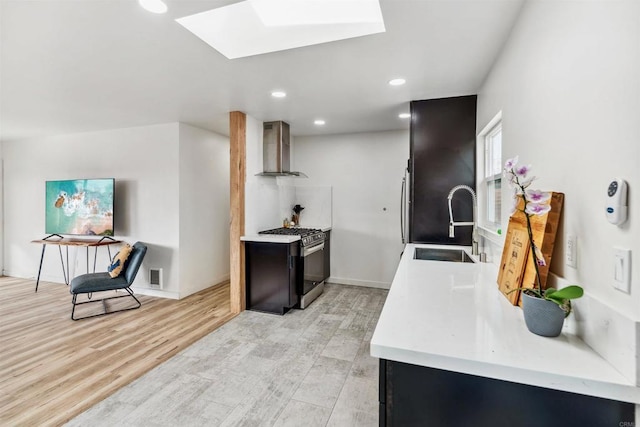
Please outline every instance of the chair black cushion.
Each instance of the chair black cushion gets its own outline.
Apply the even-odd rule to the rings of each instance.
[[[70,290],[72,294],[90,293],[95,292],[128,288],[130,285],[122,274],[114,279],[110,277],[109,273],[105,272],[103,273],[91,273],[78,276],[73,279],[70,284]]]
[[[100,273],[90,273],[81,275],[73,279],[70,284],[70,293],[75,294],[90,293],[95,292],[129,288],[132,284],[143,260],[147,250],[147,246],[140,242],[137,242],[133,245],[131,253],[125,262],[123,270],[119,276],[112,278],[108,272]]]
[[[131,285],[135,278],[145,256],[147,250],[147,246],[140,242],[136,242],[132,247],[132,250],[130,254],[125,263],[124,269],[121,273],[124,277],[127,282]]]

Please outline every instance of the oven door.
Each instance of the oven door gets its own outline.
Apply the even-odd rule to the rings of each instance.
[[[301,295],[305,295],[324,280],[325,275],[324,268],[324,242],[308,247],[303,247],[302,250],[303,278],[301,290]]]

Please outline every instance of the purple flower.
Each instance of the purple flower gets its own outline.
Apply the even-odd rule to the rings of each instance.
[[[517,163],[518,161],[518,156],[513,157],[515,158],[508,159],[505,163],[504,169],[507,171],[509,171],[513,169]]]
[[[529,236],[529,244],[531,256],[535,266],[536,281],[534,287],[538,292],[542,292],[542,287],[539,268],[547,266],[547,263],[541,251],[535,244],[531,224],[530,217],[534,215],[542,215],[548,213],[551,209],[550,200],[553,193],[527,189],[536,178],[535,176],[529,176],[531,172],[531,165],[517,165],[518,157],[516,156],[506,162],[503,176],[513,189],[512,196],[511,216],[518,212],[523,212],[526,218],[527,228]],[[525,203],[525,209],[518,209],[521,196]]]
[[[551,207],[549,204],[541,203],[536,203],[530,202],[526,204],[525,212],[529,215],[542,215],[550,211]]]
[[[538,247],[537,245],[533,244],[534,251],[535,253],[538,266],[545,266],[546,264],[544,257],[541,251]]]
[[[526,193],[527,199],[532,202],[538,203],[542,203],[545,202],[551,198],[551,193],[549,192],[545,192],[538,190],[527,190]]]
[[[514,171],[517,176],[522,178],[526,178],[527,174],[529,173],[531,169],[531,165],[522,165],[514,167]]]

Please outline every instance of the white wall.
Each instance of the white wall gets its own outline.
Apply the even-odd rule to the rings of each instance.
[[[575,302],[569,326],[626,377],[640,385],[640,310],[640,229],[638,225],[640,198],[633,196],[640,184],[640,124],[640,2],[631,0],[554,2],[533,0],[527,2],[507,44],[479,92],[478,101],[478,130],[482,129],[500,109],[503,113],[503,159],[519,155],[522,162],[533,164],[537,188],[565,193],[565,202],[551,267],[550,283],[556,287],[576,283],[585,288],[586,296]],[[607,186],[614,177],[621,177],[629,183],[629,219],[620,227],[608,223],[605,218],[604,205]],[[612,288],[614,246],[632,249],[632,279],[630,296]],[[566,241],[569,234],[577,236],[577,268],[567,267],[564,262]],[[508,218],[508,206],[503,206],[503,218]],[[494,262],[501,249],[493,247]],[[508,198],[508,190],[504,188],[503,197]]]
[[[538,178],[534,187],[566,193],[564,210],[551,268],[552,272],[582,286],[588,291],[622,312],[638,318],[640,303],[640,229],[638,224],[640,201],[634,194],[640,185],[640,48],[640,1],[624,1],[556,2],[532,1],[527,3],[505,48],[480,91],[478,101],[478,131],[499,111],[503,111],[503,159],[519,155],[522,162],[531,163]],[[629,220],[621,227],[608,224],[604,214],[604,201],[608,182],[618,175],[629,182],[630,194]],[[619,292],[611,287],[613,246],[633,249],[632,295]],[[564,265],[564,248],[567,233],[578,236],[578,268],[574,269]],[[509,217],[506,205],[503,211],[503,218]],[[505,188],[504,197],[509,197]]]
[[[192,284],[186,284],[180,279],[190,277],[191,260],[180,265],[180,230],[192,235],[198,229],[210,231],[211,225],[225,223],[220,233],[228,233],[228,221],[224,222],[224,215],[228,215],[228,166],[226,177],[222,171],[214,175],[227,183],[209,181],[206,186],[207,196],[227,200],[224,206],[212,206],[209,200],[201,206],[214,212],[200,212],[194,216],[189,212],[191,201],[198,197],[197,189],[186,189],[198,174],[203,177],[210,172],[206,160],[222,153],[223,137],[176,123],[41,138],[23,141],[3,142],[4,180],[4,275],[36,279],[41,247],[29,241],[44,237],[44,185],[46,180],[92,177],[112,177],[116,179],[115,238],[132,243],[139,240],[147,244],[149,249],[134,285],[137,292],[175,298],[181,297],[201,287],[203,283],[214,284],[216,279],[228,273],[228,260],[225,271],[218,271],[228,258],[228,249],[222,257],[224,243],[214,247],[203,248],[200,241],[190,242],[185,249],[190,253],[197,250],[208,251],[200,254],[216,269]],[[57,249],[51,245],[47,250],[41,279],[61,283],[63,279]],[[85,252],[70,248],[71,275],[85,273]],[[163,268],[163,291],[149,289],[148,267]],[[100,249],[96,269],[104,271],[108,263],[106,250]],[[225,194],[221,197],[211,193],[226,186]],[[215,160],[228,163],[228,148],[222,159]],[[211,141],[213,147],[206,147],[206,141]],[[180,144],[180,130],[185,140]]]
[[[256,235],[259,231],[282,226],[279,204],[279,188],[274,177],[255,176],[263,171],[263,123],[248,115],[246,115],[246,171],[245,194],[245,235]]]
[[[179,186],[180,215],[179,242],[180,274],[180,298],[229,279],[230,270],[229,215],[229,139],[220,135],[184,124],[179,124],[179,169],[180,173]]]
[[[4,199],[3,195],[4,189],[4,163],[2,155],[2,144],[0,144],[0,233],[2,233],[2,236],[0,236],[0,272],[4,271],[4,214]]]
[[[331,186],[333,190],[331,261],[331,275],[330,282],[389,288],[403,249],[400,234],[399,211],[401,182],[409,153],[409,131],[382,132],[340,135],[297,137],[294,162],[296,170],[302,171],[310,177],[304,186]]]
[[[274,228],[282,227],[284,218],[291,219],[292,209],[296,203],[306,207],[301,216],[302,227],[326,228],[331,226],[331,188],[326,186],[320,187],[308,187],[308,179],[288,176],[276,177],[255,176],[263,171],[263,123],[250,116],[247,116],[246,153],[246,183],[245,206],[245,235],[254,235],[261,231]],[[293,157],[295,152],[295,138],[290,136],[291,170],[298,170]]]
[[[3,143],[3,153],[5,170],[4,189],[5,212],[4,261],[5,274],[13,277],[36,278],[41,247],[29,241],[44,237],[44,186],[46,180],[111,177],[116,179],[115,233],[117,238],[132,243],[139,240],[149,244],[149,253],[136,280],[136,285],[148,283],[145,266],[150,265],[163,265],[168,292],[178,292],[178,260],[175,254],[178,247],[178,200],[168,204],[169,198],[161,195],[178,195],[178,165],[175,160],[178,155],[178,124],[162,125],[77,134]],[[57,282],[63,282],[57,247],[52,246],[47,248],[42,273],[42,279]],[[71,263],[78,266],[78,274],[85,272],[85,257],[84,250],[75,257],[75,250],[70,249],[72,256]],[[97,268],[104,270],[108,264],[107,250],[100,250]]]

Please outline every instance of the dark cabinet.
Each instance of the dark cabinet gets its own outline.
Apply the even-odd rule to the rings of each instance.
[[[300,269],[299,262],[300,249],[299,242],[290,243],[246,242],[245,246],[246,252],[246,305],[247,309],[272,313],[283,314],[298,303],[297,282]]]
[[[324,280],[328,279],[330,276],[330,237],[331,231],[329,230],[330,231],[325,231],[324,254]]]
[[[448,238],[449,218],[447,196],[454,186],[463,184],[475,189],[476,134],[476,95],[418,101],[413,101],[410,105],[412,117],[410,138],[409,242],[421,243],[471,245],[471,227],[460,227],[455,230],[455,238]],[[451,204],[455,221],[472,221],[472,199],[468,193],[458,193]]]
[[[380,412],[379,425],[407,427],[416,426],[461,426],[496,427],[529,426],[566,427],[635,425],[634,404],[556,390],[403,363],[380,359]]]

